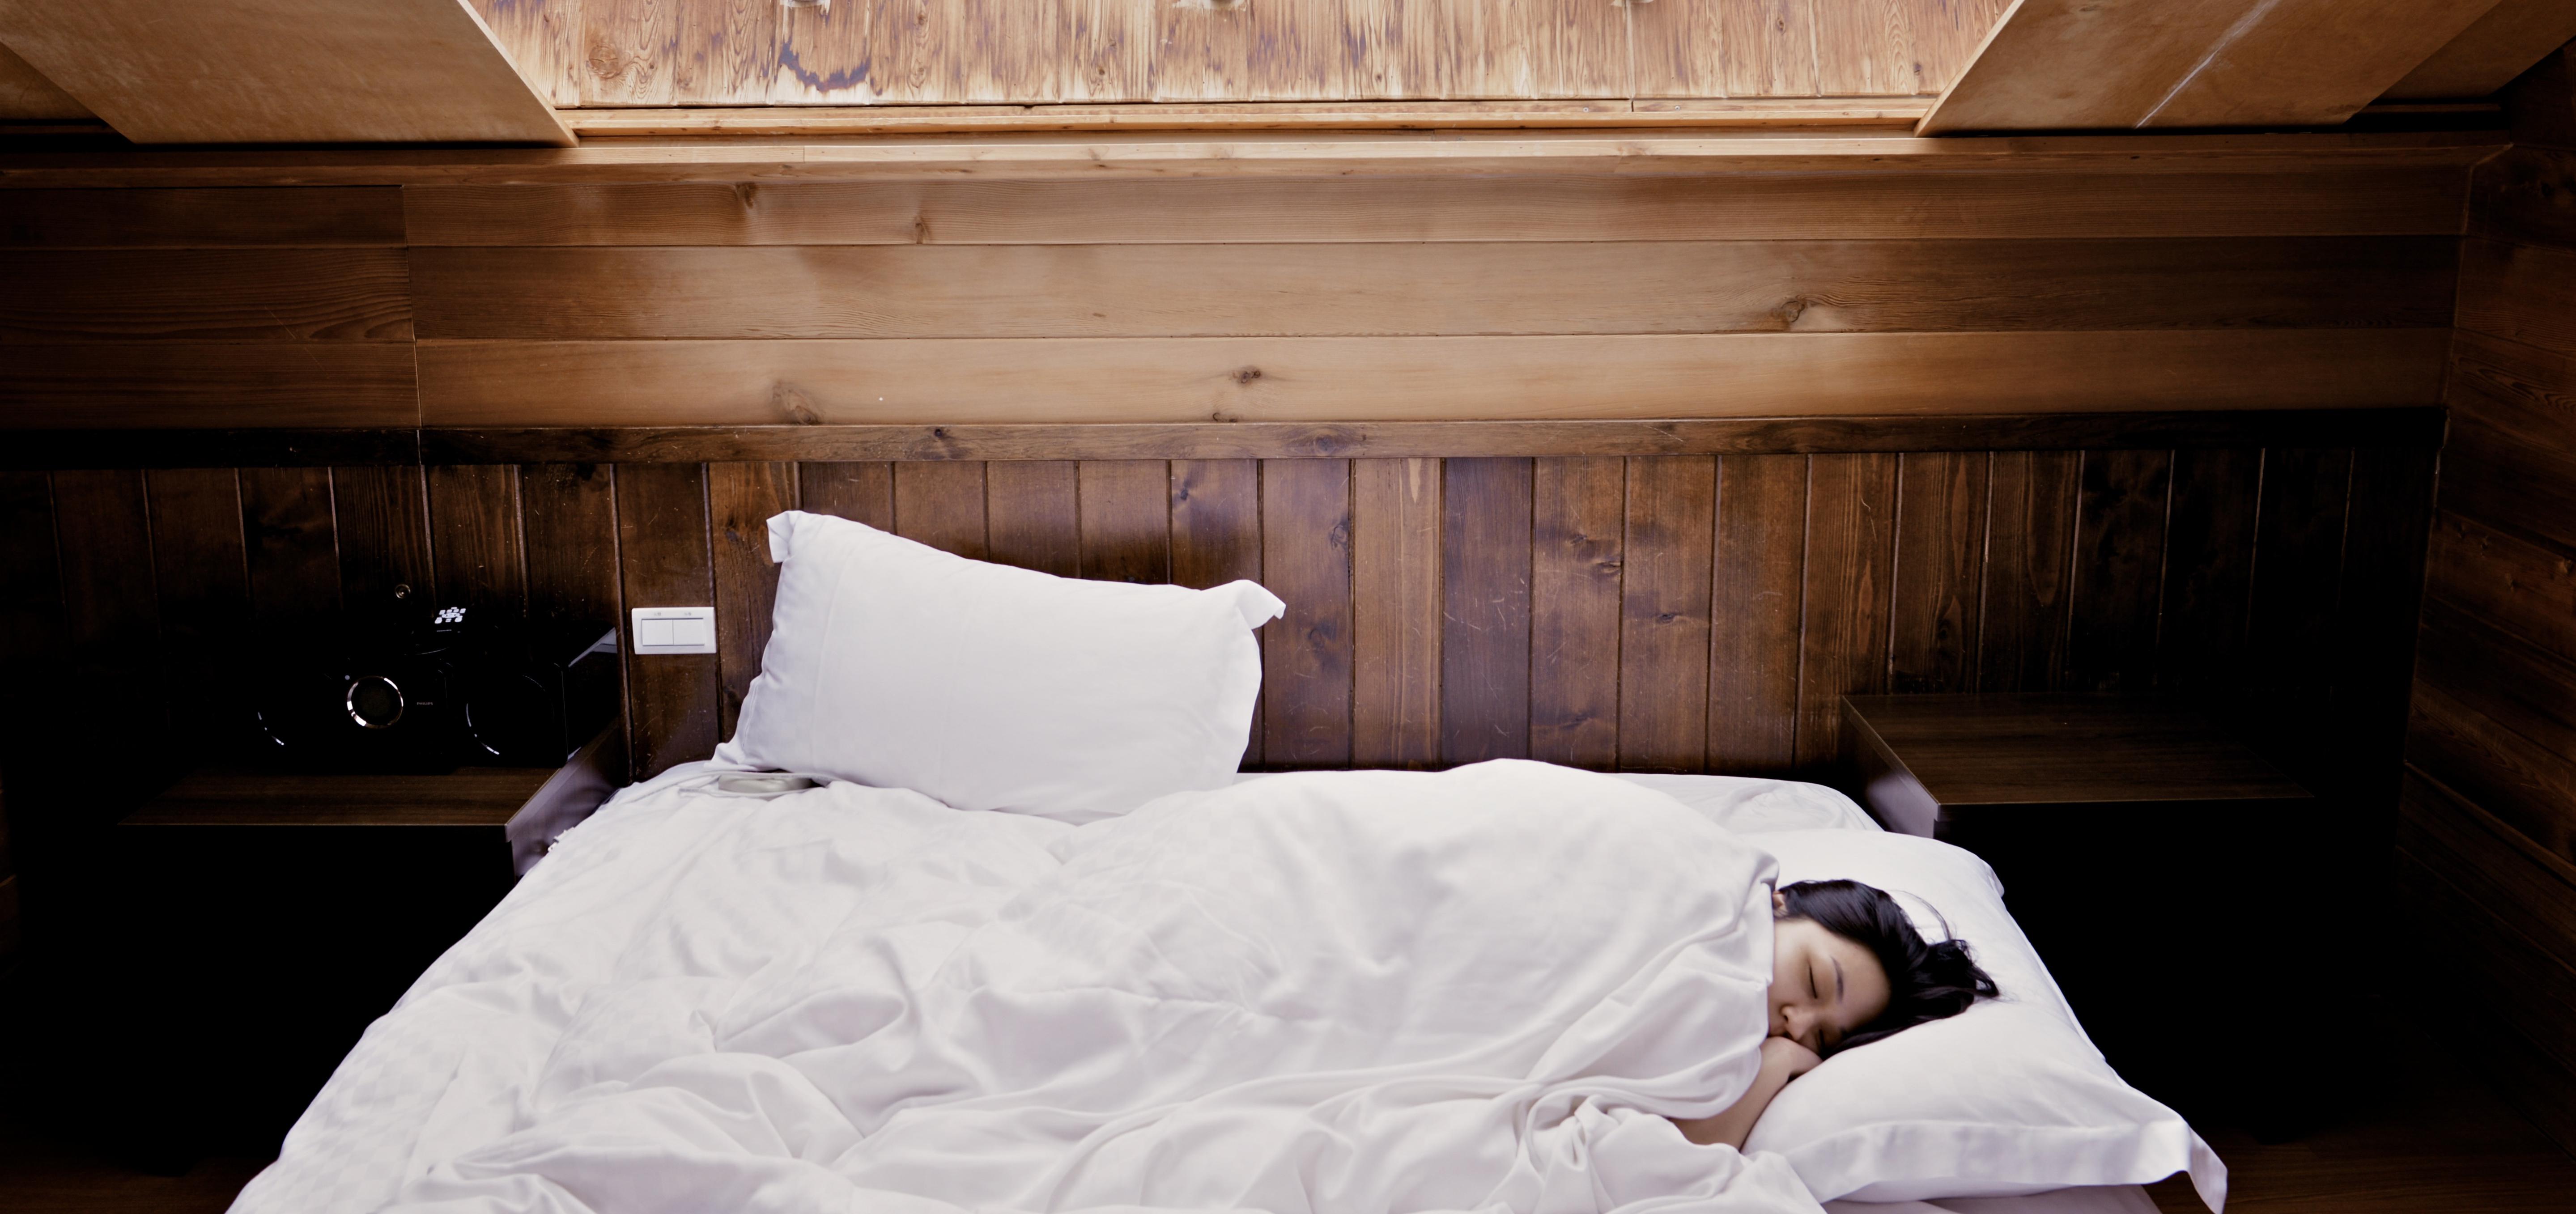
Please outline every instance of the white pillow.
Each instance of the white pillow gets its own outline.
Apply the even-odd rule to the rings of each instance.
[[[1224,786],[1240,765],[1262,672],[1252,629],[1283,612],[1281,600],[1249,580],[1208,590],[1070,579],[963,558],[844,519],[791,510],[769,520],[772,557],[781,565],[772,632],[733,736],[714,753],[719,765],[818,774],[878,787],[914,789],[958,808],[1021,811],[1079,822],[1122,814],[1167,793]]]
[[[1784,1154],[1818,1200],[1898,1201],[2012,1195],[2079,1186],[2149,1183],[2185,1170],[2212,1211],[2223,1208],[2225,1167],[2179,1115],[2123,1082],[2086,1037],[2053,979],[2003,905],[2002,888],[1989,867],[1972,853],[1931,839],[1890,832],[1809,830],[1765,834],[1751,841],[1778,859],[1780,883],[1837,878],[1860,881],[1894,894],[1929,941],[1944,939],[1943,919],[2003,992],[1961,1013],[1837,1054],[1786,1087],[1754,1126],[1745,1149]]]

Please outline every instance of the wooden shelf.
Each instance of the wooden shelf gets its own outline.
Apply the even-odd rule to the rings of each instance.
[[[240,827],[253,826],[346,827],[502,827],[557,773],[555,768],[474,768],[437,775],[326,774],[322,775],[200,771],[189,776],[122,822],[128,826]]]

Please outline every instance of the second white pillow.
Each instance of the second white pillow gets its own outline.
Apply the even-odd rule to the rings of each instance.
[[[958,808],[1022,811],[1078,822],[1121,814],[1166,793],[1223,786],[1239,767],[1262,674],[1252,630],[1285,610],[1280,600],[1256,583],[1242,580],[1209,590],[1077,580],[963,558],[844,519],[791,510],[769,520],[772,557],[782,566],[771,635],[733,737],[715,751],[719,764],[822,774],[873,786],[914,789]]]

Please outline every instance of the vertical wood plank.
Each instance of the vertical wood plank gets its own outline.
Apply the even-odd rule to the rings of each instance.
[[[1897,693],[1946,693],[1973,690],[1987,525],[1989,453],[1909,453],[1900,458],[1896,556],[1889,689]]]
[[[1082,461],[1079,466],[1079,575],[1088,579],[1158,584],[1172,581],[1172,483],[1169,463],[1159,460]]]
[[[676,57],[678,5],[666,0],[582,0],[579,7],[582,55],[580,98],[582,105],[666,106],[673,104],[672,61]]]
[[[242,506],[235,470],[225,469],[156,469],[146,474],[152,557],[165,672],[172,681],[171,702],[186,722],[230,722],[238,697],[233,667],[249,612]],[[182,730],[179,744],[188,750],[218,742],[208,729]]]
[[[1922,6],[1919,0],[1834,0],[1814,6],[1818,90],[1826,96],[1871,96],[1908,95],[1933,91],[1918,54],[1916,22]]]
[[[425,485],[420,469],[411,465],[332,468],[333,501],[339,546],[341,597],[348,607],[374,606],[389,602],[396,593],[429,593],[431,586],[431,563]]]
[[[1813,777],[1836,763],[1840,739],[1840,700],[1844,695],[1882,692],[1886,682],[1893,565],[1897,457],[1891,454],[1814,455],[1810,464],[1808,547],[1804,571],[1803,618],[1795,758],[1797,768]]]
[[[1787,775],[1794,769],[1809,500],[1809,457],[1797,455],[1726,456],[1721,460],[1713,584],[1707,765],[1712,771],[1743,775]]]
[[[1529,757],[1598,771],[1612,769],[1619,761],[1619,683],[1622,584],[1626,539],[1627,460],[1614,457],[1538,457],[1533,466]]]
[[[1718,461],[1710,456],[1654,456],[1628,460],[1619,680],[1619,763],[1622,770],[1699,771],[1705,764]]]
[[[2057,690],[2063,685],[2070,611],[2071,562],[2077,505],[2080,458],[2076,452],[1994,452],[1990,474],[1989,528],[1975,686],[1987,692],[2028,692]]]
[[[778,66],[778,20],[782,7],[776,0],[692,0],[674,6],[670,84],[674,105],[741,106],[766,104]]]
[[[632,607],[682,606],[712,603],[714,594],[705,468],[695,464],[628,464],[614,472],[623,601]],[[625,650],[633,777],[645,779],[675,764],[709,756],[717,742],[722,688],[719,654],[634,654],[630,637]]]
[[[987,507],[984,464],[980,462],[900,462],[893,467],[894,533],[970,559],[988,559]]]
[[[834,515],[889,532],[894,531],[894,495],[892,466],[884,462],[801,463],[798,476],[800,508],[809,512]]]
[[[2267,706],[2264,718],[2248,722],[2289,774],[2325,796],[2336,793],[2341,749],[2329,711],[2333,681],[2346,658],[2336,620],[2353,456],[2347,449],[2278,448],[2266,450],[2248,628],[2247,683]]]
[[[493,39],[505,52],[509,60],[550,105],[560,108],[580,105],[583,64],[581,0],[472,0],[472,5],[492,32]]]
[[[131,686],[147,686],[160,649],[153,556],[143,473],[127,471],[57,471],[52,478],[63,622],[64,695],[50,721],[52,737],[77,747],[123,737],[136,728],[158,728],[166,705],[156,696],[135,697],[140,703],[121,703]],[[78,758],[95,757],[83,749]]]
[[[995,461],[985,465],[986,525],[990,560],[1064,577],[1079,576],[1081,569],[1077,470],[1073,461]]]
[[[1173,583],[1194,588],[1207,588],[1239,580],[1263,581],[1259,465],[1253,460],[1214,460],[1210,461],[1174,461],[1170,466],[1170,525]],[[1256,699],[1244,760],[1247,770],[1265,765],[1263,707]],[[1256,631],[1265,651],[1279,624],[1276,620]]]
[[[797,499],[794,464],[779,462],[726,462],[707,465],[712,565],[721,689],[717,736],[731,738],[751,681],[758,675],[771,627],[779,571],[769,554],[767,520],[793,506]]]
[[[1529,751],[1531,688],[1530,661],[1530,599],[1533,466],[1526,458],[1447,459],[1444,470],[1442,543],[1441,746],[1443,763],[1460,764],[1502,757],[1526,757]]]
[[[243,468],[239,473],[243,510],[250,609],[253,618],[267,624],[290,626],[333,614],[341,605],[338,558],[330,472],[324,468]]]
[[[2354,795],[2376,811],[2387,812],[2395,805],[2400,774],[2390,757],[2402,743],[2409,686],[2413,682],[2415,633],[2424,589],[2424,568],[2432,511],[2435,453],[2412,449],[2376,448],[2353,451],[2337,615],[2346,661],[2337,670],[2332,694],[2354,781]]]
[[[2070,687],[2090,691],[2135,691],[2151,687],[2156,667],[2156,635],[2171,479],[2170,451],[2090,451],[2083,453],[2067,663]]]
[[[1263,461],[1261,480],[1262,564],[1266,585],[1288,604],[1285,617],[1274,623],[1265,651],[1265,762],[1273,768],[1337,768],[1349,765],[1352,751],[1351,693],[1352,689],[1350,543],[1350,464],[1348,460],[1284,459]]]
[[[521,536],[518,468],[512,465],[458,465],[430,467],[427,471],[434,593],[438,606],[465,606],[472,612],[516,618],[525,613],[525,567]]]
[[[1357,767],[1426,768],[1439,758],[1441,466],[1435,459],[1365,459],[1352,462],[1352,763]]]
[[[56,551],[51,481],[44,472],[0,472],[0,684],[18,690],[53,684],[61,657],[63,632],[61,583]],[[53,738],[44,718],[61,710],[44,698],[22,694],[0,695],[0,879],[10,879],[25,866],[22,850],[28,839],[42,837],[34,805],[5,795],[15,763],[43,756]],[[4,955],[17,929],[14,922],[0,925],[0,955]],[[15,906],[0,906],[0,919],[16,920]]]
[[[628,626],[623,609],[613,465],[590,463],[525,465],[521,469],[522,536],[526,556],[528,617],[534,622],[616,628],[622,645]],[[633,721],[622,711],[618,727],[628,734],[629,755],[633,754]],[[630,702],[623,689],[624,667],[621,661],[621,706]]]
[[[2239,677],[2245,656],[2247,610],[2255,555],[2255,529],[2261,477],[2261,452],[2256,449],[2183,449],[2174,453],[2170,517],[2167,527],[2161,627],[2158,633],[2157,686],[2171,691],[2205,691],[2232,685]]]

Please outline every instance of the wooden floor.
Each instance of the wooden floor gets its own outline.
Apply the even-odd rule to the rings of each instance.
[[[2390,1060],[2382,1097],[2347,1123],[2294,1143],[2264,1146],[2240,1135],[2214,1134],[2212,1142],[2231,1168],[2231,1214],[2490,1214],[2576,1211],[2576,1159],[2561,1151],[2450,1057],[2419,1035],[2407,1035]],[[107,1157],[31,1134],[23,1117],[0,1132],[0,1208],[15,1214],[212,1214],[223,1210],[264,1161],[228,1158],[203,1159],[183,1177],[150,1176]],[[2151,1187],[2160,1208],[2170,1214],[2202,1210],[2180,1178]]]

